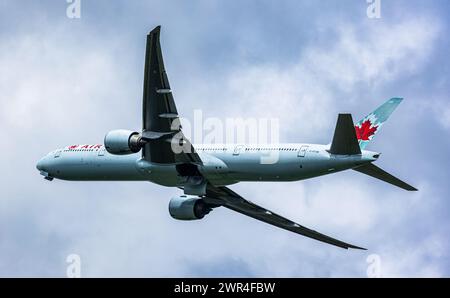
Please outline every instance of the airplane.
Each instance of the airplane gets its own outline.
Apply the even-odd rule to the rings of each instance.
[[[224,207],[255,219],[307,237],[346,249],[366,249],[336,239],[312,230],[251,202],[226,186],[245,181],[297,181],[339,172],[350,169],[373,177],[409,191],[417,191],[417,189],[386,172],[373,164],[379,157],[381,153],[364,150],[402,100],[402,98],[392,98],[354,125],[351,114],[339,114],[331,144],[326,145],[301,143],[259,144],[193,144],[184,136],[164,65],[160,42],[160,25],[147,34],[144,74],[143,99],[143,123],[141,132],[122,129],[109,131],[105,136],[103,144],[85,145],[74,145],[54,150],[39,160],[36,166],[45,179],[51,181],[55,178],[74,181],[149,181],[163,186],[180,188],[184,191],[182,195],[172,197],[169,203],[169,212],[172,217],[179,220],[200,220],[215,208]],[[261,157],[268,152],[276,152],[279,156],[277,162],[270,164],[261,163]]]

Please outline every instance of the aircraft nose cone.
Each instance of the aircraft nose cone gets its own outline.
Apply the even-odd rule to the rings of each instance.
[[[45,161],[44,159],[46,158],[42,158],[37,162],[36,166],[37,170],[42,171],[44,170],[45,165]]]

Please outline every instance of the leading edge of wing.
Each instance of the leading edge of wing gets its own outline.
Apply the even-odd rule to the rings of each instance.
[[[142,156],[146,161],[162,164],[174,164],[189,163],[202,164],[201,160],[191,143],[182,132],[180,120],[164,64],[162,51],[160,41],[160,34],[161,26],[157,26],[147,35],[145,58],[143,96],[143,106],[142,110],[143,120],[143,128],[142,137],[146,142],[142,151]]]
[[[340,247],[346,249],[352,248],[353,249],[367,250],[367,249],[350,244],[344,242],[320,233],[305,227],[283,217],[271,211],[261,207],[251,202],[246,200],[230,189],[226,187],[216,187],[208,184],[206,199],[211,198],[215,203],[219,203],[223,206],[229,209],[248,216],[261,221],[278,227],[316,240]]]

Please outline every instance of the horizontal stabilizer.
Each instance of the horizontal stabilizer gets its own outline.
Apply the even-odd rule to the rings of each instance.
[[[344,155],[352,155],[361,154],[361,150],[357,139],[355,130],[351,114],[339,114],[332,143],[329,151],[331,154]]]
[[[355,168],[354,169],[354,170],[373,177],[381,180],[409,191],[417,191],[417,189],[410,185],[402,181],[395,177],[373,164],[368,164]]]

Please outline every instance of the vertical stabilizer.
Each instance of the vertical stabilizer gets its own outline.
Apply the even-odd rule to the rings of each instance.
[[[378,132],[383,124],[384,124],[392,113],[397,107],[403,99],[401,98],[392,98],[386,102],[374,111],[358,122],[355,126],[356,134],[361,150],[364,150],[368,144]]]

